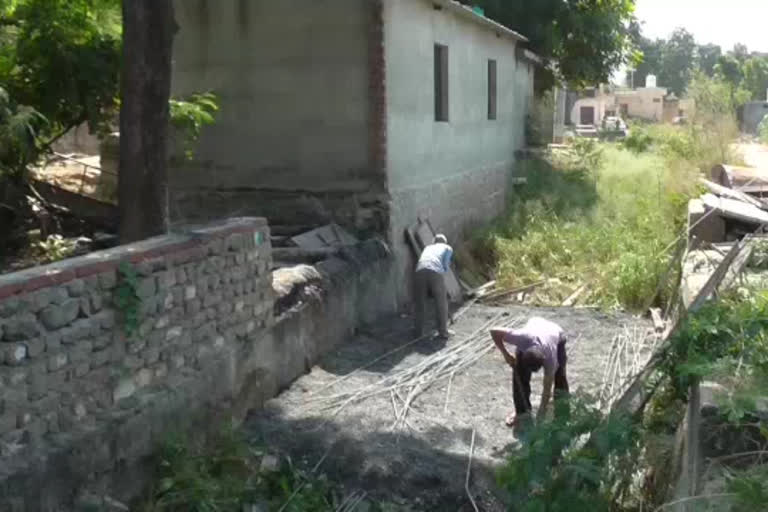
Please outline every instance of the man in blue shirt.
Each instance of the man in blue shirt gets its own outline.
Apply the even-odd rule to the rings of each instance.
[[[415,337],[421,337],[424,333],[424,311],[429,291],[435,300],[438,323],[438,333],[441,338],[447,338],[450,334],[447,328],[448,316],[448,304],[447,293],[444,278],[444,274],[449,271],[453,251],[444,235],[439,234],[434,237],[433,243],[424,247],[416,267],[415,280],[415,299],[416,303],[415,320]]]

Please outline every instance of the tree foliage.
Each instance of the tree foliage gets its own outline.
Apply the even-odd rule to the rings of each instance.
[[[16,102],[32,107],[48,120],[46,128],[47,134],[53,137],[81,123],[88,122],[95,131],[103,129],[114,115],[119,82],[121,36],[119,18],[120,0],[5,0],[5,9],[0,10],[0,36],[6,43],[0,50],[0,82]]]
[[[593,84],[606,81],[614,70],[630,58],[631,43],[628,27],[634,16],[634,0],[538,0],[534,2],[523,0],[478,0],[471,2],[484,8],[487,16],[520,32],[530,39],[529,47],[542,56],[555,62],[560,73],[565,80],[577,85]]]
[[[29,162],[33,160],[37,152],[36,140],[38,132],[46,126],[46,120],[41,114],[31,107],[17,104],[13,102],[5,89],[0,88],[0,177],[19,177]]]
[[[658,74],[659,84],[679,96],[684,93],[693,73],[697,51],[697,47],[693,34],[682,28],[678,28],[664,44],[661,54],[661,68]]]
[[[713,76],[715,71],[715,67],[722,53],[722,49],[719,45],[713,44],[706,44],[698,46],[698,59],[699,69],[708,76]]]
[[[766,99],[766,92],[768,89],[768,58],[753,57],[745,61],[743,65],[743,80],[742,85],[750,94],[752,100],[762,100]]]
[[[699,70],[704,76],[728,83],[733,90],[743,89],[749,92],[747,100],[764,100],[768,86],[768,57],[757,54],[751,54],[745,45],[738,44],[730,51],[724,54],[720,46],[713,44],[698,45],[693,36],[684,29],[676,29],[668,39],[651,40],[642,36],[642,27],[635,23],[630,29],[634,45],[642,55],[641,61],[634,69],[634,82],[636,86],[644,84],[645,78],[648,74],[657,74],[659,86],[668,88],[677,95],[684,94]]]

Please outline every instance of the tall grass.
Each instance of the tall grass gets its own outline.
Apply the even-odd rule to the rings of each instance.
[[[494,267],[499,286],[510,289],[546,280],[532,296],[532,302],[540,304],[559,304],[581,286],[586,287],[579,301],[611,308],[639,309],[668,300],[672,285],[661,282],[672,256],[666,249],[683,228],[685,204],[696,187],[692,167],[667,166],[667,158],[657,153],[636,154],[613,145],[601,145],[600,159],[588,158],[592,166],[583,165],[584,159],[554,155],[546,159],[523,161],[523,172],[528,181],[511,200],[507,213],[473,241],[472,254]]]

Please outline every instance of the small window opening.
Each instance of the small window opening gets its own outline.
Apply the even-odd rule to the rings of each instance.
[[[488,120],[497,120],[497,61],[490,59],[492,60],[488,60]]]
[[[449,104],[448,71],[448,47],[443,45],[435,44],[434,49],[434,84],[435,106],[435,121],[440,122],[449,122]]]

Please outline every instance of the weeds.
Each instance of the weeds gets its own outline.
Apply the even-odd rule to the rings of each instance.
[[[41,260],[45,263],[55,262],[72,256],[76,250],[77,244],[76,240],[65,238],[57,234],[47,236],[45,240],[36,242],[33,247],[40,255]]]
[[[476,237],[472,245],[472,255],[495,268],[496,280],[505,288],[514,288],[552,278],[550,282],[537,290],[534,302],[544,304],[559,304],[583,283],[588,286],[582,300],[607,307],[644,308],[651,302],[665,303],[676,282],[673,274],[667,282],[659,283],[670,262],[670,255],[663,250],[676,238],[683,226],[685,206],[696,185],[687,172],[674,173],[666,166],[663,158],[655,154],[636,155],[625,150],[590,141],[577,145],[574,153],[553,156],[549,160],[525,161],[523,170],[528,182],[511,201],[506,215]]]
[[[169,100],[171,125],[181,134],[184,158],[190,161],[193,157],[196,145],[203,128],[215,122],[215,116],[219,109],[218,97],[212,93],[203,93],[201,94],[194,94],[184,100],[174,99]]]
[[[262,448],[253,446],[232,429],[225,429],[206,443],[197,442],[186,436],[174,436],[165,443],[158,456],[156,487],[142,512],[240,512],[252,504],[260,510],[277,510],[284,506],[284,512],[335,511],[338,498],[332,485],[324,477],[314,477],[292,465],[289,459],[281,461],[277,467],[262,468],[262,462],[265,452]]]
[[[768,292],[751,292],[710,303],[689,317],[672,338],[659,369],[662,385],[657,387],[641,421],[614,414],[603,414],[592,405],[594,401],[582,395],[571,398],[570,417],[540,423],[524,437],[522,446],[512,453],[498,476],[499,483],[523,511],[627,511],[640,509],[655,510],[667,499],[677,477],[672,467],[673,437],[681,422],[687,395],[685,391],[693,378],[714,379],[728,389],[719,407],[722,429],[733,429],[743,437],[749,433],[751,445],[741,438],[728,436],[727,453],[743,451],[748,454],[768,454],[768,425],[758,409],[758,402],[768,382]],[[760,465],[745,469],[742,465],[727,464],[721,489],[693,499],[705,506],[717,496],[717,507],[705,510],[751,511],[763,509],[768,497],[768,467]]]
[[[128,262],[122,262],[118,267],[119,281],[114,291],[114,301],[115,307],[120,314],[120,316],[125,334],[130,337],[135,333],[139,325],[139,317],[141,301],[137,293],[138,281],[138,277],[134,268]]]
[[[569,419],[557,419],[537,425],[523,440],[521,447],[512,454],[498,475],[499,484],[509,493],[512,503],[522,504],[514,510],[526,511],[577,512],[598,512],[615,510],[616,495],[629,486],[635,464],[631,462],[639,455],[638,433],[627,417],[605,416],[590,404],[594,402],[587,397],[576,397],[571,399]]]

